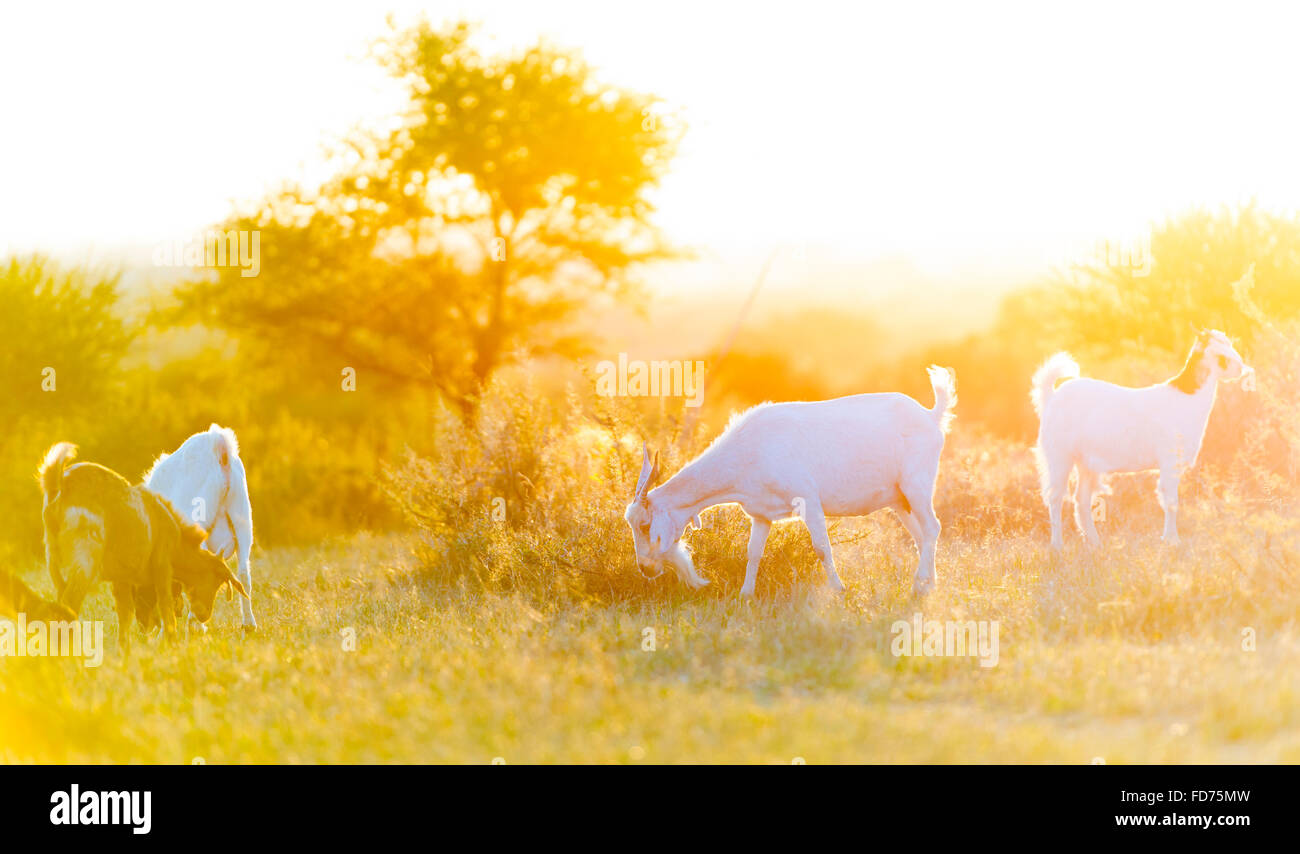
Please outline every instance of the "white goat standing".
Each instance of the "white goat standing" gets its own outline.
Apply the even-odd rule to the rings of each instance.
[[[1052,548],[1063,548],[1062,521],[1063,505],[1071,469],[1078,468],[1074,517],[1087,544],[1099,544],[1091,508],[1093,495],[1109,493],[1102,477],[1108,473],[1159,470],[1157,494],[1165,516],[1163,538],[1170,543],[1178,543],[1176,523],[1180,477],[1197,459],[1220,380],[1235,380],[1252,374],[1223,331],[1200,331],[1181,373],[1166,382],[1141,388],[1131,388],[1080,376],[1079,365],[1065,352],[1052,355],[1033,375],[1031,398],[1041,421],[1036,450],[1043,496],[1049,510]],[[1056,382],[1064,378],[1071,379],[1057,389]]]
[[[899,393],[863,394],[818,402],[767,403],[738,415],[708,449],[662,485],[648,490],[659,474],[645,447],[642,469],[625,517],[633,532],[638,564],[644,569],[671,566],[683,582],[696,589],[709,583],[697,574],[682,538],[688,522],[699,524],[698,514],[709,506],[738,503],[751,518],[748,559],[742,595],[752,596],[765,540],[774,521],[802,516],[834,591],[844,590],[834,565],[825,516],[864,515],[886,507],[893,509],[918,545],[921,552],[913,589],[923,594],[935,585],[935,550],[941,527],[932,505],[941,451],[956,399],[953,376],[947,369],[932,366],[928,372],[936,399],[930,410]]]
[[[249,597],[240,599],[243,628],[255,629],[257,625],[251,605],[252,587],[250,556],[253,534],[250,502],[245,473],[234,431],[212,424],[207,431],[191,435],[174,453],[161,455],[145,476],[145,487],[167,498],[179,511],[209,533],[204,545],[212,552],[225,559],[237,555],[238,577]]]

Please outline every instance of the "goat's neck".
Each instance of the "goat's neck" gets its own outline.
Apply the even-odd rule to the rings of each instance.
[[[1208,418],[1216,400],[1219,378],[1213,374],[1205,379],[1194,393],[1190,396],[1190,410],[1194,412],[1202,427],[1208,422]]]
[[[1186,396],[1185,407],[1181,411],[1184,435],[1192,441],[1191,456],[1193,462],[1198,455],[1211,412],[1216,399],[1218,383],[1218,376],[1210,375],[1202,383],[1193,394]]]
[[[676,511],[686,516],[694,516],[703,510],[718,504],[738,501],[740,498],[723,462],[707,453],[690,463],[659,487],[651,491],[650,496],[654,504]]]

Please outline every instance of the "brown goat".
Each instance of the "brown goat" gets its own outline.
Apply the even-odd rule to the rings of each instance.
[[[210,619],[216,594],[226,583],[242,595],[248,595],[222,559],[200,547],[208,534],[182,517],[165,499],[139,485],[133,485],[111,470],[93,463],[68,464],[77,451],[74,445],[62,441],[48,450],[39,472],[45,502],[43,517],[48,568],[58,591],[60,603],[77,612],[90,589],[102,580],[112,583],[119,622],[119,643],[129,652],[129,632],[138,600],[172,605],[156,609],[168,639],[174,637],[176,628],[175,583],[188,594],[194,614],[202,623]]]
[[[45,600],[20,581],[17,577],[5,572],[0,572],[0,616],[16,617],[20,614],[24,614],[28,620],[50,622],[70,622],[76,620],[76,615],[67,607],[58,603]]]

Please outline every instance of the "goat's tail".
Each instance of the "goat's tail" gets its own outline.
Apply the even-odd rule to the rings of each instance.
[[[1065,352],[1058,352],[1047,359],[1033,375],[1030,396],[1036,413],[1041,417],[1047,403],[1054,394],[1056,383],[1063,378],[1077,378],[1081,375],[1079,366],[1072,356]]]
[[[957,400],[955,373],[952,369],[931,365],[927,371],[930,379],[935,399],[934,405],[930,411],[935,422],[943,433],[947,433],[955,416],[954,410]]]
[[[46,453],[39,469],[38,475],[46,505],[55,500],[61,491],[64,471],[70,461],[76,456],[77,446],[67,441],[55,443]]]
[[[208,430],[208,434],[214,437],[214,447],[218,458],[218,462],[223,469],[228,469],[230,458],[239,458],[239,449],[237,437],[232,429],[223,427],[213,423]]]

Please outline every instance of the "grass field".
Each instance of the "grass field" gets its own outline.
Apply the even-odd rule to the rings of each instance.
[[[248,763],[426,762],[597,763],[1295,762],[1300,761],[1300,588],[1297,525],[1268,515],[1238,513],[1225,525],[1222,507],[1188,507],[1184,546],[1172,552],[1157,541],[1158,510],[1149,499],[1127,521],[1102,527],[1107,546],[1091,556],[1071,542],[1062,562],[1052,562],[1041,531],[1000,538],[955,533],[940,544],[940,591],[919,604],[909,596],[915,551],[889,514],[842,523],[833,534],[846,596],[828,593],[802,527],[777,528],[765,558],[755,601],[737,599],[745,555],[740,513],[718,510],[696,536],[701,569],[715,584],[692,594],[668,578],[627,581],[614,596],[545,598],[431,573],[412,537],[364,535],[315,547],[254,553],[260,633],[241,638],[231,605],[221,604],[209,633],[169,648],[150,640],[122,661],[107,587],[90,600],[82,616],[105,621],[108,650],[103,666],[90,670],[74,659],[11,658],[0,661],[0,758],[7,762]],[[985,669],[970,657],[894,657],[890,626],[921,611],[926,618],[1000,621],[998,665]],[[47,594],[50,582],[34,566],[24,577]],[[630,551],[630,537],[606,544],[611,554]],[[626,574],[630,561],[587,571]]]

